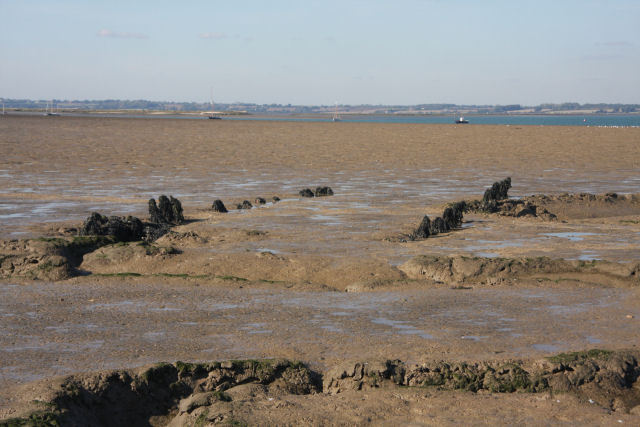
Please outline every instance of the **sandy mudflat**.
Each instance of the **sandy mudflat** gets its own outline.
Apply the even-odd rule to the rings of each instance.
[[[317,123],[8,116],[0,118],[0,238],[15,239],[45,236],[70,238],[70,228],[77,227],[90,212],[147,217],[147,199],[169,193],[182,201],[188,221],[154,243],[177,251],[152,253],[136,244],[106,246],[86,255],[77,267],[83,275],[53,283],[9,276],[0,282],[0,382],[5,390],[30,381],[92,370],[137,367],[161,361],[200,361],[281,357],[301,360],[321,373],[345,361],[399,359],[411,364],[429,360],[473,361],[522,359],[531,361],[561,352],[601,348],[618,350],[638,347],[639,290],[636,276],[625,273],[640,261],[640,203],[630,197],[615,203],[597,201],[550,202],[560,217],[555,221],[469,213],[459,230],[415,242],[398,237],[411,232],[425,215],[438,216],[447,202],[480,197],[492,182],[510,176],[514,184],[509,196],[572,193],[640,193],[640,129],[570,127]],[[293,422],[292,414],[308,413],[328,424],[401,422],[430,425],[501,422],[600,425],[638,422],[638,416],[572,395],[558,401],[550,395],[461,394],[433,389],[422,391],[384,388],[328,396],[288,397],[285,406],[235,410],[250,425],[270,413],[269,423]],[[487,259],[539,257],[600,264],[593,270],[532,272],[498,281],[482,276],[444,281],[413,276],[402,266],[418,255]],[[334,197],[300,199],[298,189],[331,185]],[[238,202],[276,196],[283,200],[246,211],[232,210]],[[19,405],[7,390],[1,394],[1,417],[14,416]],[[327,408],[358,407],[347,418],[323,418]],[[231,211],[227,214],[213,213],[208,207],[219,197]]]

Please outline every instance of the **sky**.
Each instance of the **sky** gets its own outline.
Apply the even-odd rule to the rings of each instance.
[[[207,102],[212,94],[216,102],[272,103],[301,105],[364,104],[408,105],[438,103],[493,105],[575,102],[586,103],[640,103],[640,0],[211,0],[207,1],[85,0],[0,0],[0,98],[41,99],[135,99]]]

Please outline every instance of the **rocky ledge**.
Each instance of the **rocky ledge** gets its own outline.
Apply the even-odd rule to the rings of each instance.
[[[532,393],[547,392],[572,392],[612,410],[621,410],[627,412],[640,405],[640,393],[637,388],[640,369],[638,364],[640,353],[636,351],[625,351],[615,352],[596,349],[582,352],[564,353],[536,361],[509,360],[503,361],[430,361],[410,367],[400,360],[388,360],[384,362],[367,362],[349,363],[331,370],[324,378],[323,389],[325,393],[335,394],[348,390],[360,390],[379,387],[385,382],[408,387],[433,387],[446,390],[488,391],[494,393],[528,392]]]
[[[24,402],[14,418],[0,421],[1,427],[24,425],[55,426],[59,425],[74,426],[88,425],[99,426],[140,425],[170,426],[245,423],[249,420],[236,420],[234,410],[288,395],[304,395],[313,394],[334,395],[344,392],[370,391],[383,387],[412,387],[497,393],[572,393],[585,403],[596,404],[610,411],[636,412],[640,403],[640,393],[637,387],[640,374],[639,351],[622,351],[590,350],[585,352],[565,353],[535,361],[510,360],[464,361],[433,360],[413,365],[397,360],[350,362],[332,369],[323,375],[298,362],[283,360],[247,360],[192,364],[180,362],[169,364],[164,363],[137,370],[121,370],[70,376],[26,385],[19,394]]]
[[[540,275],[577,274],[602,275],[611,283],[615,280],[635,285],[640,284],[640,263],[618,263],[598,260],[590,261],[555,259],[544,257],[499,258],[468,257],[462,256],[430,256],[425,255],[415,257],[398,267],[409,279],[420,279],[449,284],[478,283],[493,285],[504,283],[526,277],[537,277],[544,278]]]

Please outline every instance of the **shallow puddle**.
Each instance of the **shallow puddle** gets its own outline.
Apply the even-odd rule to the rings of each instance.
[[[546,236],[564,238],[568,239],[568,240],[576,242],[584,240],[584,236],[593,236],[600,235],[596,233],[582,232],[560,232],[556,233],[543,233],[542,235]]]

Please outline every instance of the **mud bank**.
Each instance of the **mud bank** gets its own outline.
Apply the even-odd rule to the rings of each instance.
[[[254,253],[212,254],[188,247],[180,248],[179,240],[201,241],[196,233],[184,234],[175,233],[156,243],[136,242],[114,242],[109,236],[65,238],[47,238],[0,242],[0,277],[7,279],[30,280],[63,280],[72,278],[93,276],[194,278],[206,283],[225,277],[233,277],[239,280],[293,284],[308,284],[310,288],[324,287],[335,290],[360,291],[398,287],[446,284],[450,285],[472,283],[476,285],[523,284],[527,286],[560,277],[609,286],[637,286],[640,282],[640,263],[619,263],[601,260],[590,261],[555,259],[547,257],[496,258],[457,256],[417,256],[396,267],[381,260],[275,254],[269,251]]]
[[[420,279],[438,283],[453,284],[467,283],[492,285],[501,284],[532,283],[555,280],[559,277],[570,278],[576,281],[598,283],[609,286],[618,285],[636,286],[640,285],[640,263],[632,264],[622,264],[603,261],[570,261],[543,257],[533,258],[516,258],[512,259],[498,258],[419,256],[398,267],[411,279]]]
[[[579,222],[587,217],[608,223],[609,218],[627,218],[640,210],[639,195],[618,196],[615,192],[602,195],[587,194],[551,196],[533,196],[525,198],[458,202],[444,209],[443,217],[435,217],[433,223],[426,215],[410,240],[423,239],[419,242],[398,238],[381,240],[376,233],[367,234],[354,252],[348,245],[341,256],[327,251],[315,255],[306,248],[301,255],[291,246],[287,251],[269,248],[294,244],[302,238],[280,230],[229,228],[219,226],[222,214],[204,211],[181,227],[173,224],[151,241],[133,242],[110,235],[94,236],[73,236],[75,228],[58,228],[58,236],[33,239],[0,241],[0,277],[33,280],[62,280],[77,276],[98,275],[170,276],[197,277],[203,280],[231,276],[242,279],[294,283],[307,283],[339,290],[356,291],[388,286],[398,286],[403,281],[420,279],[440,283],[468,282],[494,284],[501,282],[512,284],[521,279],[543,274],[567,274],[588,278],[591,282],[612,285],[638,283],[640,264],[637,260],[623,263],[598,259],[590,251],[574,260],[541,256],[512,257],[449,255],[420,255],[399,264],[395,258],[401,252],[404,259],[425,249],[433,253],[443,241],[450,243],[472,239],[473,224],[480,221],[474,218],[463,223],[463,211],[477,211],[486,216],[514,217],[511,228],[531,228],[530,218],[547,220],[536,215],[544,205],[552,208],[563,218]],[[543,237],[568,237],[560,246],[556,240],[551,247],[554,251],[590,236],[606,235],[601,232],[542,232]],[[638,221],[621,219],[619,228],[631,232],[627,237],[633,246]],[[330,244],[341,245],[340,236],[314,236]],[[497,245],[504,248],[524,246],[524,242],[511,242],[507,240]],[[611,245],[625,249],[621,239],[612,236]],[[276,215],[289,217],[289,212],[280,210]],[[97,218],[108,219],[94,213],[87,221]],[[284,209],[295,210],[295,201]],[[530,239],[527,246],[532,246],[537,239]],[[543,212],[558,218],[543,207]],[[505,227],[500,222],[495,227]]]

